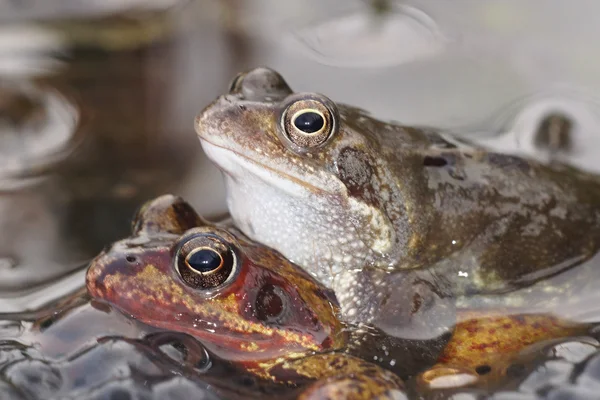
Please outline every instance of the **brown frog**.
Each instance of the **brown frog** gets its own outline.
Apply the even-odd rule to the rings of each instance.
[[[158,328],[190,334],[197,338],[216,356],[240,364],[259,377],[292,386],[316,382],[299,398],[314,399],[337,393],[349,399],[394,399],[403,394],[403,382],[397,375],[379,366],[340,352],[347,340],[347,335],[337,317],[338,306],[332,293],[300,268],[289,262],[277,252],[259,244],[253,243],[234,231],[215,227],[202,220],[187,203],[174,196],[166,195],[148,203],[141,209],[134,223],[134,237],[117,242],[98,256],[91,264],[87,274],[87,288],[93,298],[107,302],[144,323]]]
[[[492,152],[436,130],[380,122],[358,108],[333,102],[319,93],[294,93],[279,73],[267,68],[258,68],[236,76],[228,92],[206,107],[196,118],[195,127],[206,154],[223,170],[228,192],[228,206],[236,225],[248,236],[280,251],[335,291],[346,321],[372,323],[404,336],[425,334],[432,322],[452,325],[452,302],[439,300],[454,296],[504,293],[581,264],[597,252],[600,241],[600,185],[597,177],[560,165],[547,166],[535,161]]]

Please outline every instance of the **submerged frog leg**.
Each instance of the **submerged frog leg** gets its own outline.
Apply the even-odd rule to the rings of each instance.
[[[374,399],[396,399],[404,393],[404,383],[400,378],[391,372],[376,365],[365,361],[359,358],[347,355],[335,353],[328,353],[311,356],[297,360],[286,362],[279,367],[304,377],[318,380],[307,388],[298,398],[304,400],[329,399],[346,399],[351,400]]]
[[[509,310],[498,309],[494,312],[488,311],[460,311],[458,318],[458,323],[450,341],[443,351],[436,365],[419,375],[417,380],[422,385],[431,389],[437,389],[476,384],[489,388],[502,383],[506,376],[508,368],[516,361],[520,364],[529,358],[537,355],[536,351],[524,351],[530,345],[541,345],[549,341],[567,337],[586,335],[592,325],[580,324],[561,319],[548,314],[510,314]]]
[[[349,340],[343,351],[347,354],[375,362],[379,365],[395,373],[402,379],[408,379],[416,373],[432,367],[438,360],[449,341],[451,336],[450,332],[430,339],[407,339],[390,336],[375,326],[362,325],[349,327]]]
[[[346,322],[357,324],[361,323],[374,325],[394,337],[409,339],[430,339],[441,335],[451,330],[455,323],[455,313],[454,300],[441,291],[442,284],[436,281],[436,276],[426,271],[388,272],[373,268],[366,268],[360,271],[349,271],[344,275],[340,275],[339,280],[334,281],[334,288],[339,299]]]

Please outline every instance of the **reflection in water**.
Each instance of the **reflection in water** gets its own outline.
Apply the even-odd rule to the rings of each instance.
[[[529,156],[544,162],[556,162],[565,163],[587,171],[599,173],[600,169],[596,150],[600,145],[600,137],[598,133],[600,125],[600,101],[597,96],[570,88],[557,87],[536,93],[513,102],[502,109],[491,119],[485,122],[483,127],[475,129],[497,133],[493,136],[484,135],[480,137],[475,136],[471,137],[482,145],[488,146],[497,151]],[[473,128],[466,129],[472,132]]]
[[[60,276],[54,280],[47,278],[44,283],[34,287],[24,288],[17,293],[12,293],[5,289],[2,297],[0,297],[0,311],[14,313],[30,311],[48,304],[74,291],[81,286],[82,280],[84,280],[87,267],[87,263],[80,266],[72,271]],[[20,265],[25,271],[28,269]],[[33,265],[39,268],[41,265]],[[33,271],[37,273],[37,270]]]
[[[25,297],[13,292],[31,289],[77,268],[98,252],[105,244],[115,240],[127,232],[132,214],[144,199],[163,192],[178,184],[197,157],[199,149],[191,127],[183,129],[169,120],[169,102],[178,77],[176,70],[177,40],[185,29],[175,24],[183,11],[171,1],[149,5],[148,9],[127,10],[123,15],[113,14],[116,9],[91,10],[64,6],[62,18],[16,23],[27,12],[43,18],[59,16],[40,5],[14,8],[9,4],[0,6],[2,16],[13,15],[12,24],[4,26],[0,32],[0,79],[0,227],[3,234],[0,247],[0,297],[13,297],[2,311],[15,311]],[[13,41],[16,36],[28,44],[17,50]],[[77,19],[65,19],[64,15],[78,15]],[[195,105],[188,119],[193,119]],[[202,103],[198,98],[190,104]]]
[[[79,116],[76,106],[54,90],[45,90],[28,81],[0,81],[0,177],[3,181],[1,188],[6,190],[13,186],[27,186],[27,178],[42,180],[41,173],[52,169],[77,149],[83,137],[78,130]]]
[[[573,136],[572,138],[573,122],[569,116],[565,115],[559,111],[557,112],[552,112],[543,118],[535,134],[534,142],[537,147],[551,153],[551,157],[560,152],[571,152],[573,145]]]
[[[362,10],[312,23],[294,31],[287,39],[290,47],[302,49],[309,57],[314,58],[323,64],[340,67],[387,67],[419,60],[437,55],[444,50],[445,44],[448,39],[439,29],[434,21],[426,14],[418,9],[407,5],[387,4],[390,8],[381,10],[378,4],[373,4],[375,13],[371,14]]]
[[[214,398],[214,391],[224,398],[280,397],[285,394],[207,353],[195,338],[163,332],[144,337],[138,325],[101,305],[90,306],[84,294],[75,291],[82,285],[86,261],[104,246],[128,234],[131,216],[142,201],[176,187],[187,193],[215,194],[220,190],[203,163],[192,127],[193,114],[224,88],[228,79],[241,69],[281,61],[268,42],[286,36],[289,52],[283,62],[286,70],[299,70],[305,87],[320,88],[313,81],[360,82],[367,102],[388,104],[400,114],[429,116],[463,102],[470,119],[478,119],[476,104],[493,95],[488,84],[503,86],[502,67],[481,79],[461,79],[458,71],[473,71],[460,63],[448,65],[436,61],[435,56],[452,51],[449,21],[434,20],[408,2],[373,0],[363,9],[312,22],[284,32],[268,32],[268,40],[260,43],[253,34],[279,10],[265,2],[270,12],[249,23],[254,2],[223,0],[219,3],[170,0],[89,2],[32,0],[0,3],[0,122],[0,312],[29,312],[0,316],[0,398],[64,397],[99,399],[128,397],[163,399]],[[596,154],[599,143],[597,99],[567,90],[549,90],[514,103],[508,113],[479,130],[503,132],[482,142],[506,151],[524,153],[546,161],[561,161],[600,173]],[[577,337],[524,350],[506,367],[502,391],[515,390],[527,398],[596,398],[599,379],[598,341],[590,337]],[[515,305],[527,304],[532,310],[553,308],[561,315],[588,321],[597,321],[597,272],[578,268],[544,283],[513,293]],[[454,378],[436,381],[447,389],[429,392],[414,380],[407,383],[426,398],[484,398],[491,389],[480,383],[497,372],[480,366],[475,372],[457,369]],[[355,67],[392,67],[414,61],[428,61],[440,68],[422,84],[409,71],[407,80],[392,70],[380,83],[366,89],[369,74],[353,75],[347,71]],[[474,28],[469,39],[494,53],[502,48],[497,36],[478,36]],[[446,6],[467,17],[480,6],[458,1]],[[586,68],[594,72],[593,52],[578,43],[572,47],[585,54]],[[388,358],[389,348],[374,348],[373,356],[395,364],[403,361]],[[478,300],[483,308],[505,303],[506,299],[490,296]],[[546,18],[548,11],[533,10],[555,30],[558,22],[568,20],[559,12],[560,21]],[[186,181],[193,160],[203,168]],[[470,100],[468,83],[483,85]],[[505,29],[514,26],[516,15],[509,13]],[[317,15],[326,15],[327,4],[319,4]],[[449,82],[460,82],[447,93],[443,86]],[[479,383],[471,387],[455,388],[468,381]],[[436,88],[419,101],[427,86]],[[341,68],[323,68],[312,61]],[[184,13],[188,23],[177,23]],[[558,43],[549,37],[550,49]],[[564,12],[578,8],[565,5]],[[520,12],[517,20],[528,22]],[[528,56],[530,47],[518,54]],[[295,11],[288,18],[297,22]],[[190,43],[180,48],[182,38]]]
[[[48,172],[56,169],[64,159],[74,152],[81,142],[81,135],[77,131],[78,114],[75,106],[55,91],[43,89],[27,81],[18,82],[2,81],[0,85],[0,282],[0,291],[13,291],[40,284],[74,268],[86,258],[73,249],[66,249],[61,237],[61,214],[58,210],[64,207],[64,199],[55,176]],[[68,251],[69,257],[63,256]]]
[[[267,394],[277,395],[284,392],[271,383],[253,377],[208,353],[202,344],[189,335],[167,332],[144,333],[152,328],[141,326],[102,305],[91,305],[84,290],[65,297],[55,303],[25,315],[25,320],[18,329],[14,326],[23,315],[15,314],[0,315],[0,337],[7,338],[0,343],[0,398],[110,398],[116,394],[153,399],[186,399],[193,398],[214,399],[221,398],[232,399],[263,398]]]
[[[57,70],[64,64],[57,57],[64,48],[64,41],[57,33],[39,26],[26,24],[22,25],[16,24],[7,24],[0,27],[0,79],[13,78],[27,78],[35,75],[40,76]],[[5,14],[4,9],[7,3],[0,3],[0,21]]]

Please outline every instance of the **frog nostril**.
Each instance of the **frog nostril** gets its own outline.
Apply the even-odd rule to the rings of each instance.
[[[487,365],[483,364],[485,365],[480,365],[475,368],[476,373],[480,375],[485,375],[491,372],[492,368],[488,365]]]

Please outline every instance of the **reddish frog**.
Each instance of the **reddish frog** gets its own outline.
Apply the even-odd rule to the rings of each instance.
[[[312,381],[317,381],[300,396],[307,399],[323,398],[328,393],[344,394],[343,398],[354,399],[372,398],[389,399],[398,398],[403,391],[403,382],[397,375],[379,366],[340,352],[348,339],[338,316],[338,305],[332,293],[300,268],[288,261],[277,252],[248,240],[234,231],[215,227],[202,220],[187,203],[174,196],[166,195],[148,203],[141,209],[134,223],[134,236],[114,244],[93,260],[87,274],[87,288],[93,298],[107,302],[144,323],[162,329],[187,333],[196,337],[214,354],[224,359],[241,364],[249,371],[263,378],[291,385]]]

